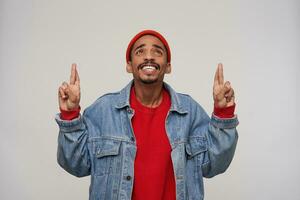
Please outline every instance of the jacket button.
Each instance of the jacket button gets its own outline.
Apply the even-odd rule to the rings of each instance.
[[[132,112],[134,111],[130,108],[127,108],[127,112],[130,114],[134,113]]]
[[[131,176],[128,175],[126,178],[126,180],[130,181],[131,180]]]

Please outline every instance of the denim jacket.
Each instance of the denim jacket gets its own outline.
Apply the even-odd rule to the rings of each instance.
[[[131,200],[134,180],[134,162],[137,149],[131,121],[135,111],[130,106],[129,100],[131,87],[133,82],[131,81],[126,87],[119,92],[103,95],[90,106],[77,118],[70,121],[65,121],[61,119],[59,114],[56,115],[56,120],[59,126],[57,160],[60,166],[73,175],[80,177],[91,175],[91,182],[89,190],[89,200]],[[171,147],[171,157],[173,165],[176,185],[176,200],[202,200],[204,195],[203,182],[203,177],[212,177],[225,171],[232,160],[236,147],[238,136],[236,129],[238,122],[237,117],[231,118],[221,119],[213,115],[210,119],[207,114],[199,104],[189,96],[184,94],[176,93],[168,84],[164,83],[164,87],[169,91],[171,98],[171,106],[166,118],[165,125],[167,134]]]

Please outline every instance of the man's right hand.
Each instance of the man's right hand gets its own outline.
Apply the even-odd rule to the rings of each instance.
[[[63,82],[61,86],[59,88],[58,93],[59,103],[60,109],[67,111],[71,111],[79,108],[80,96],[80,81],[78,73],[76,68],[76,64],[72,64],[71,71],[70,81],[69,84],[67,82]]]

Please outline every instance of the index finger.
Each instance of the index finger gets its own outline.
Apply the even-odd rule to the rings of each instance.
[[[218,78],[219,84],[223,85],[224,83],[223,68],[223,67],[222,63],[219,63],[218,66]]]
[[[80,84],[80,80],[78,72],[76,67],[75,70],[76,73],[75,76],[76,74],[75,79],[75,84],[78,85]]]
[[[219,84],[218,73],[219,70],[217,66],[217,69],[214,76],[214,85],[218,85]]]
[[[75,84],[76,78],[76,65],[77,64],[73,63],[71,69],[70,84]]]

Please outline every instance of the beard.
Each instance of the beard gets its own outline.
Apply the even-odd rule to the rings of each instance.
[[[142,83],[147,84],[149,85],[157,82],[158,80],[158,78],[150,80],[149,79],[145,80],[144,79],[140,79]]]

